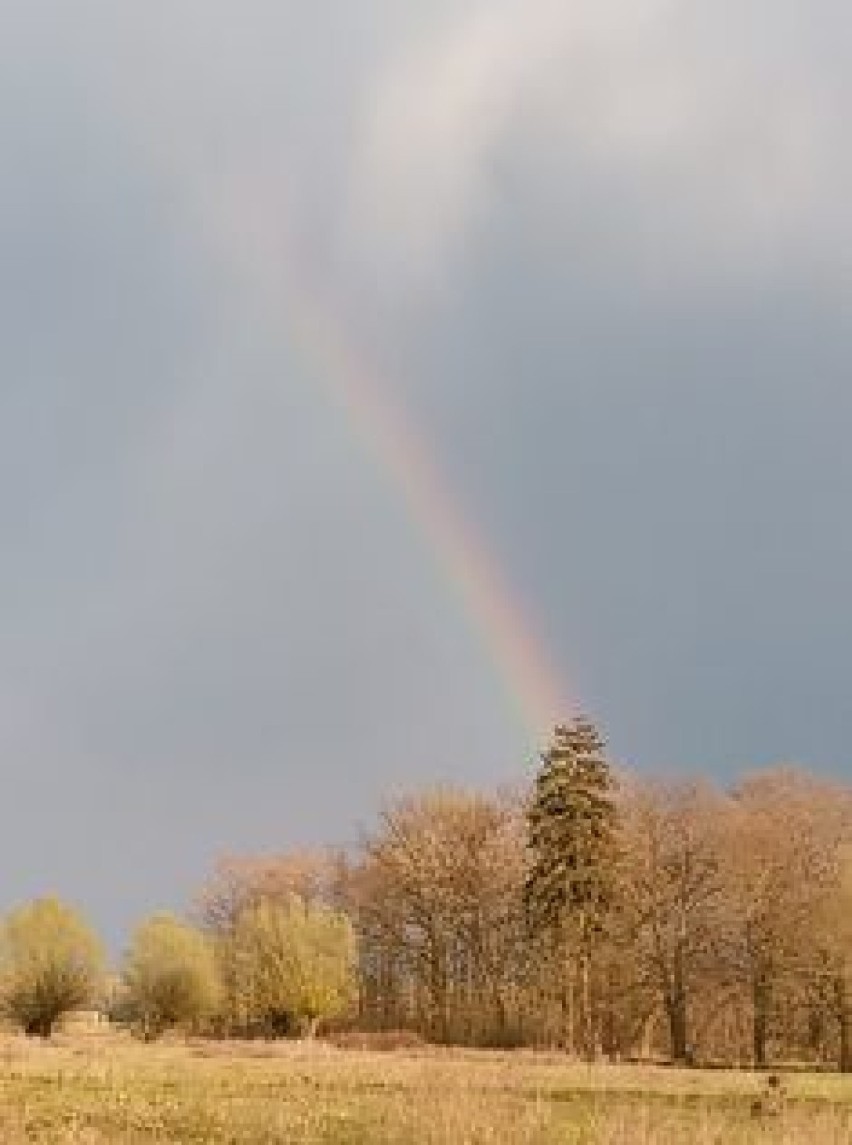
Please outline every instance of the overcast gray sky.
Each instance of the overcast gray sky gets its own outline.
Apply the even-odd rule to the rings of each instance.
[[[852,288],[851,9],[837,0],[553,0],[408,0],[61,2],[5,3],[0,38],[0,347],[0,529],[0,747],[6,778],[0,816],[3,902],[53,890],[83,905],[112,940],[149,908],[183,905],[218,853],[354,839],[384,794],[440,780],[486,785],[524,775],[531,745],[490,647],[389,470],[347,417],[287,307],[304,282],[322,290],[339,336],[382,364],[380,384],[416,431],[465,518],[482,538],[577,700],[600,720],[617,756],[642,766],[721,775],[785,759],[849,775],[852,650],[850,292]]]

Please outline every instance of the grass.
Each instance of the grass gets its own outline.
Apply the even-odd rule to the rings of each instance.
[[[760,1079],[746,1073],[680,1071],[629,1066],[581,1066],[554,1055],[417,1050],[382,1053],[333,1049],[327,1046],[206,1043],[145,1047],[117,1035],[61,1038],[45,1046],[10,1037],[0,1043],[0,1141],[7,1145],[42,1141],[51,1145],[121,1143],[274,1145],[304,1142],[319,1145],[487,1145],[499,1142],[563,1145],[756,1145],[760,1144],[845,1145],[852,1141],[852,1080],[826,1075],[794,1075],[786,1079],[788,1102],[780,1117],[753,1117],[752,1105],[761,1088]]]

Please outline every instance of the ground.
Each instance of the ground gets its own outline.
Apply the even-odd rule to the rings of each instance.
[[[746,1073],[689,1071],[633,1066],[582,1066],[555,1055],[418,1050],[387,1053],[334,1049],[325,1045],[202,1043],[143,1046],[121,1036],[65,1036],[43,1045],[12,1037],[0,1042],[0,1141],[5,1145],[36,1141],[59,1145],[101,1145],[105,1142],[258,1145],[305,1142],[320,1145],[483,1145],[487,1143],[663,1145],[744,1145],[798,1143],[805,1145],[848,1145],[852,1140],[852,1079],[812,1074],[784,1075],[786,1102],[777,1115],[757,1107],[765,1079]]]

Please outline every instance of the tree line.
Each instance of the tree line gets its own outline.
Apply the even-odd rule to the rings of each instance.
[[[493,793],[441,788],[404,796],[386,805],[357,849],[221,859],[186,920],[158,915],[138,927],[119,971],[104,978],[98,943],[74,912],[50,899],[13,911],[0,931],[0,1003],[8,1019],[33,1034],[48,1034],[64,1012],[94,1002],[149,1040],[174,1027],[214,1036],[273,1037],[354,1029],[369,1034],[404,1031],[435,1043],[501,1047],[560,1047],[578,1056],[755,1066],[799,1062],[852,1071],[852,788],[798,770],[779,768],[753,773],[726,790],[705,780],[649,779],[612,765],[593,723],[580,718],[557,728],[529,787]]]

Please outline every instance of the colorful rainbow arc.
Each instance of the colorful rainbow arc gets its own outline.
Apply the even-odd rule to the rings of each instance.
[[[251,260],[251,272],[266,279],[266,304],[272,303],[271,321],[281,323],[283,312],[288,332],[311,369],[319,375],[330,396],[344,408],[354,432],[390,477],[446,576],[460,593],[466,610],[485,643],[508,692],[534,742],[542,741],[568,708],[573,709],[570,694],[505,581],[487,546],[463,515],[430,455],[428,444],[390,400],[391,388],[348,336],[346,325],[312,282],[288,244],[263,242],[262,250],[252,250],[251,238],[268,239],[270,235],[246,235],[245,225],[240,228],[238,258]],[[256,225],[265,212],[253,216]],[[275,250],[275,267],[269,255]]]
[[[424,440],[386,396],[387,387],[376,382],[376,373],[341,335],[341,325],[331,319],[332,311],[308,302],[304,293],[297,304],[300,344],[309,347],[313,361],[332,384],[335,397],[344,405],[351,424],[391,478],[446,574],[460,592],[466,609],[484,638],[530,733],[540,738],[565,711],[566,690],[507,587],[495,560],[462,514],[428,451]]]

